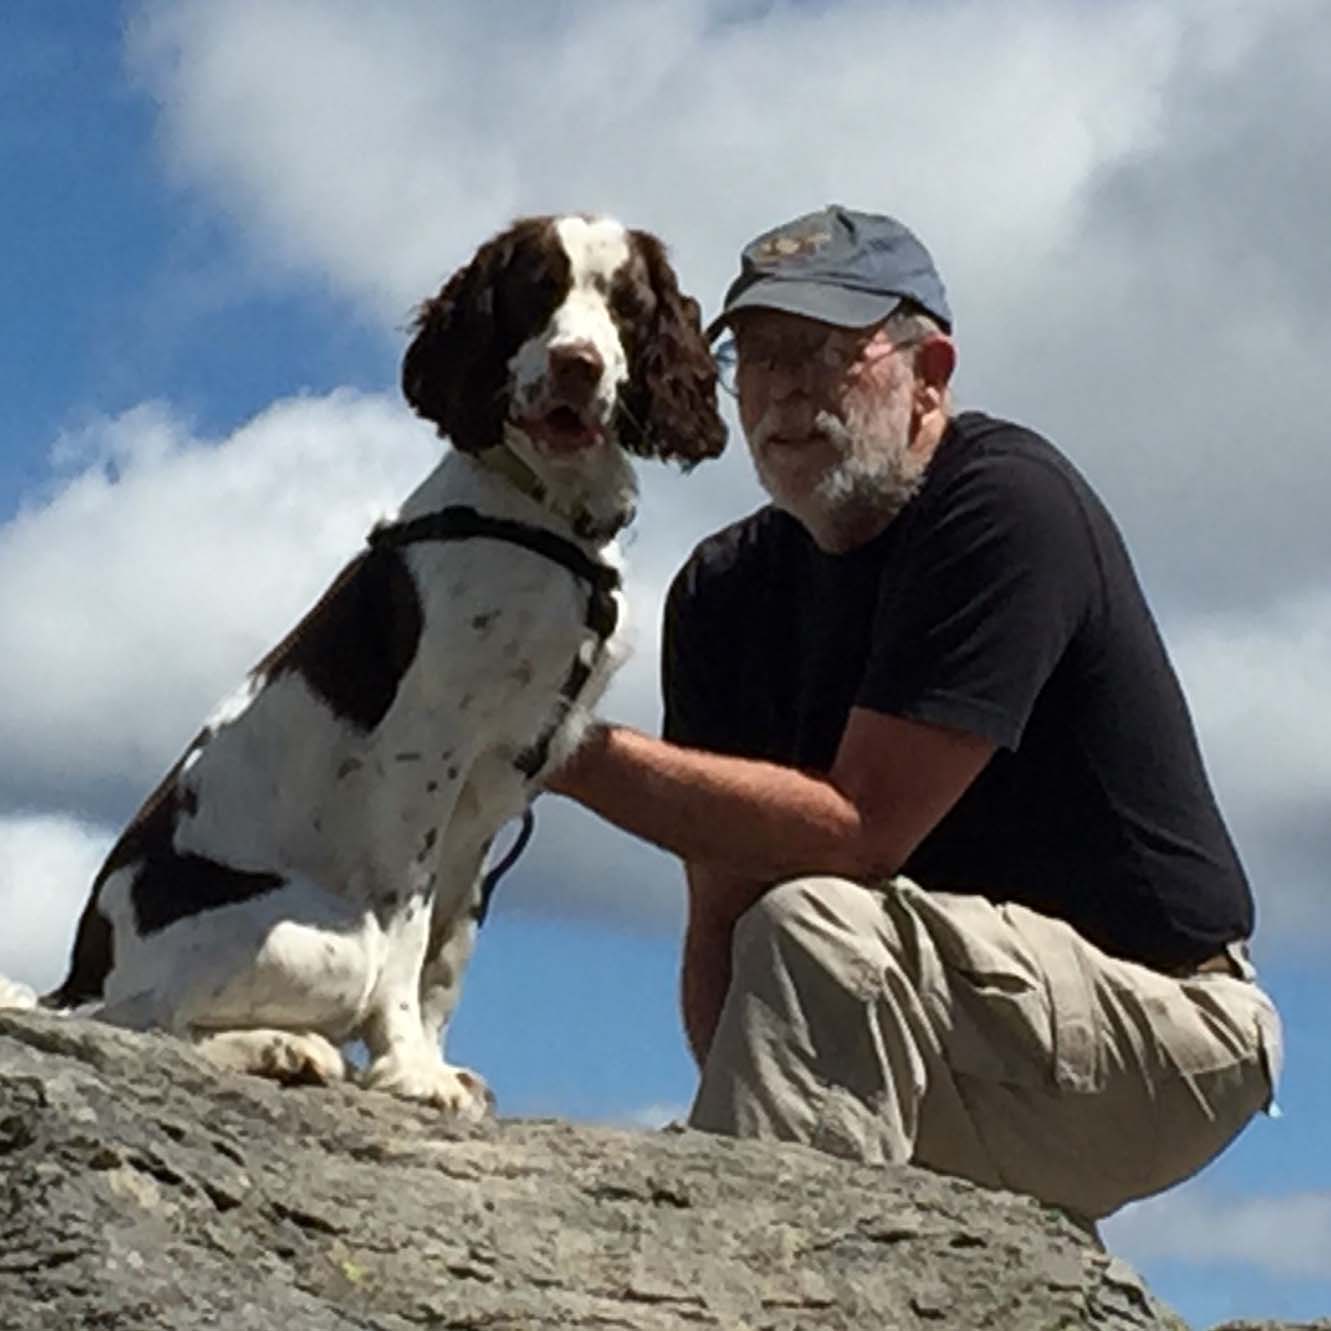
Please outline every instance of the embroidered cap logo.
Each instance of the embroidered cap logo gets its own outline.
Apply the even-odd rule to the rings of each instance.
[[[828,244],[832,238],[830,231],[814,230],[801,233],[783,233],[770,237],[755,251],[754,258],[766,264],[778,264],[814,255]]]

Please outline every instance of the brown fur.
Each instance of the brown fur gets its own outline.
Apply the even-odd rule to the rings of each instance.
[[[508,362],[525,339],[537,332],[563,298],[569,279],[568,261],[557,241],[553,217],[527,217],[490,240],[416,313],[416,334],[404,357],[401,387],[410,406],[462,451],[478,451],[498,443],[508,411]],[[615,282],[609,301],[630,359],[630,381],[621,393],[615,431],[622,446],[637,455],[677,461],[686,468],[722,452],[727,435],[717,409],[715,368],[702,332],[698,303],[681,292],[661,241],[648,232],[630,231],[631,261]]]

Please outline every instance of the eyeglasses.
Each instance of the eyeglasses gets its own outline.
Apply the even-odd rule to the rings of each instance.
[[[733,335],[726,336],[713,353],[720,384],[733,398],[739,395],[738,379],[741,373],[768,376],[781,372],[794,378],[812,372],[817,380],[839,379],[861,358],[880,328],[876,326],[869,331],[857,330],[852,334],[822,333],[806,339],[745,337],[742,342]],[[886,353],[893,353],[910,349],[923,339],[913,338],[886,344]]]

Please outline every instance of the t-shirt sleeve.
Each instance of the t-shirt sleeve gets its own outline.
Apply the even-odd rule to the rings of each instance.
[[[885,581],[876,610],[873,638],[856,704],[878,711],[967,731],[1008,749],[1017,748],[1035,701],[1093,605],[1099,583],[1092,535],[1079,497],[1066,477],[1043,461],[1005,456],[969,460],[925,513],[896,576]]]

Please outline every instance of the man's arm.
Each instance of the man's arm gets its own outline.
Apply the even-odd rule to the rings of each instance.
[[[730,984],[733,921],[717,914],[710,904],[714,900],[723,900],[732,894],[726,890],[727,872],[711,866],[688,864],[686,870],[689,893],[688,919],[682,954],[680,1001],[684,1028],[689,1047],[699,1068],[705,1063]]]
[[[571,761],[550,780],[549,788],[579,801],[624,830],[673,853],[690,865],[704,865],[725,871],[711,898],[715,908],[727,901],[732,921],[770,884],[806,874],[828,873],[863,879],[891,876],[987,763],[995,745],[969,733],[856,708],[851,713],[835,763],[826,777],[766,762],[681,747],[620,726],[597,726]]]

